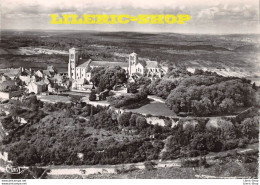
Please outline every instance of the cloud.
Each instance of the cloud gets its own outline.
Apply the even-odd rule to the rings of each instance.
[[[221,4],[217,4],[219,5],[203,9],[202,10],[198,12],[197,17],[196,17],[199,22],[226,22],[234,22],[234,23],[238,21],[243,22],[253,21],[257,21],[258,18],[257,7],[254,7],[247,4],[236,4],[232,5],[224,4],[226,5]]]
[[[150,26],[149,25],[149,30],[164,31],[175,31],[181,29],[185,32],[191,31],[198,32],[202,30],[210,32],[233,31],[241,31],[250,29],[256,29],[258,21],[258,0],[250,0],[250,2],[246,2],[243,0],[218,0],[214,1],[202,0],[150,0],[88,0],[54,0],[50,1],[44,0],[2,0],[2,7],[1,11],[2,15],[2,26],[3,28],[25,25],[32,26],[34,21],[41,19],[37,24],[38,26],[55,28],[50,25],[50,14],[54,14],[75,13],[80,15],[84,13],[89,14],[129,14],[133,15],[144,14],[191,14],[191,19],[187,25],[180,26],[173,25],[172,27],[168,26]],[[145,30],[142,25],[135,25],[135,29]],[[67,25],[67,28],[75,29],[76,26]],[[129,29],[129,27],[121,25],[122,30]],[[119,28],[119,26],[115,26],[115,30]],[[93,25],[93,29],[98,27]],[[103,26],[98,26],[103,30]],[[87,29],[91,29],[90,25]],[[146,24],[146,30],[148,27]],[[63,27],[60,26],[58,29]]]

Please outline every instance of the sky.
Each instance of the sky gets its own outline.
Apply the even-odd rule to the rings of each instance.
[[[21,30],[25,29],[62,30],[85,30],[108,31],[123,31],[158,32],[191,33],[214,34],[250,33],[260,33],[259,8],[259,0],[1,0],[1,29],[16,29]],[[83,14],[127,14],[135,16],[139,14],[187,14],[191,15],[191,19],[185,25],[175,24],[154,25],[146,24],[141,25],[135,22],[127,24],[108,25],[104,24],[100,25],[55,25],[50,23],[51,19],[50,14],[78,14],[79,16]]]

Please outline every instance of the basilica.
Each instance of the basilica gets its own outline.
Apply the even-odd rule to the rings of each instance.
[[[131,53],[129,56],[128,62],[121,62],[99,61],[94,61],[90,59],[82,63],[80,61],[83,59],[80,59],[80,50],[76,48],[71,48],[69,51],[68,75],[68,77],[73,79],[76,80],[85,80],[89,82],[91,78],[91,69],[95,68],[96,67],[108,67],[119,66],[124,69],[125,69],[128,74],[129,78],[136,76],[146,76],[152,79],[157,78],[161,78],[166,74],[168,70],[167,66],[160,65],[157,61],[150,61],[150,60],[143,62],[139,62],[138,57],[136,53]]]

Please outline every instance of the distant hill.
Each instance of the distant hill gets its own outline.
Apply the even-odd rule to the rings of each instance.
[[[260,37],[256,34],[209,35],[195,34],[159,33],[123,32],[108,32],[86,31],[3,31],[1,36],[0,51],[0,68],[11,67],[18,67],[22,66],[35,68],[44,67],[49,63],[61,70],[66,71],[67,67],[68,58],[59,54],[46,56],[48,54],[35,54],[27,50],[30,55],[22,55],[20,51],[20,47],[44,48],[54,52],[67,51],[72,47],[78,47],[82,49],[82,58],[87,59],[124,62],[128,60],[127,55],[135,51],[142,60],[156,60],[162,63],[178,66],[182,66],[194,68],[203,68],[209,70],[218,71],[222,74],[236,74],[237,76],[250,77],[256,76],[259,72],[260,68],[258,55],[260,46]]]

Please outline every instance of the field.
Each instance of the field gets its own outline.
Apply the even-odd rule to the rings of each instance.
[[[145,115],[150,114],[156,116],[156,115],[159,116],[176,116],[176,114],[171,110],[163,103],[157,102],[152,102],[150,103],[145,105],[141,107],[134,109],[128,109],[132,112],[140,113],[141,114]]]
[[[157,33],[159,34],[128,32],[84,32],[76,31],[72,32],[66,31],[44,31],[31,32],[29,31],[20,32],[16,31],[3,31],[1,36],[0,51],[0,68],[11,67],[19,67],[21,66],[35,68],[44,68],[48,64],[52,64],[63,72],[67,70],[68,55],[67,54],[69,48],[74,47],[81,47],[83,62],[89,58],[96,60],[117,61],[124,62],[128,59],[127,55],[134,51],[139,54],[139,60],[158,60],[159,62],[177,66],[187,66],[191,71],[198,68],[215,71],[220,74],[247,77],[259,83],[259,72],[260,68],[259,61],[260,57],[259,44],[259,35],[191,35],[168,33]]]
[[[49,95],[45,96],[38,96],[38,99],[44,102],[53,103],[61,102],[64,103],[69,103],[71,102],[71,98],[67,96],[50,95]]]

